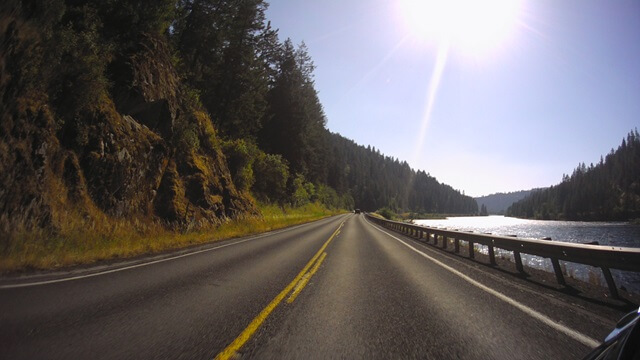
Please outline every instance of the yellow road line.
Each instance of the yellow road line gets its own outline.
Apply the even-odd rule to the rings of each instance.
[[[329,244],[335,237],[337,235],[344,224],[344,220],[319,250],[292,281],[262,310],[240,334],[234,341],[215,357],[216,360],[224,360],[233,358],[239,349],[248,341],[270,314],[281,302],[313,265],[315,261],[319,258]]]
[[[299,282],[287,300],[287,303],[292,303],[296,299],[298,295],[306,285],[310,279],[315,273],[325,258],[327,254],[325,251],[315,264],[313,268],[307,273],[303,277]]]

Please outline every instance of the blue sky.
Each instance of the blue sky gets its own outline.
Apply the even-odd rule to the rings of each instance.
[[[473,196],[553,185],[560,182],[563,173],[571,173],[579,162],[596,163],[600,157],[619,145],[623,137],[640,124],[640,0],[520,0],[519,10],[513,17],[514,26],[502,32],[507,34],[482,51],[466,50],[452,41],[446,47],[441,40],[426,36],[408,23],[407,16],[399,10],[398,0],[325,0],[321,1],[273,0],[266,15],[278,30],[281,39],[290,38],[296,43],[305,42],[316,65],[315,83],[327,117],[329,129],[361,144],[374,146],[386,155],[408,161],[413,168],[425,170],[442,182]],[[428,113],[429,98],[433,105]]]

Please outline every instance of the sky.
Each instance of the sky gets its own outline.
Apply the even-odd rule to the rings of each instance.
[[[423,5],[433,0],[272,0],[266,14],[282,40],[290,38],[296,45],[304,41],[315,64],[315,86],[326,115],[328,129],[364,145],[371,145],[386,155],[405,160],[416,170],[422,170],[468,195],[476,196],[550,186],[560,182],[563,174],[570,174],[579,163],[596,163],[613,148],[617,148],[629,132],[640,125],[640,0],[486,0],[482,1],[446,0],[454,8]],[[472,8],[475,3],[489,4],[482,8]]]

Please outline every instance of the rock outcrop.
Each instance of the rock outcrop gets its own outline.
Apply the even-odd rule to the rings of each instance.
[[[0,15],[0,231],[17,226],[57,226],[70,213],[88,217],[100,214],[117,218],[134,218],[157,219],[172,225],[216,222],[257,212],[249,196],[236,190],[210,119],[187,95],[171,60],[171,55],[163,38],[150,35],[142,36],[138,44],[111,60],[106,71],[110,84],[109,91],[72,118],[61,119],[44,88],[33,84],[38,75],[28,74],[38,70],[43,58],[41,52],[42,38],[38,28],[18,10]],[[47,82],[46,73],[40,81]]]

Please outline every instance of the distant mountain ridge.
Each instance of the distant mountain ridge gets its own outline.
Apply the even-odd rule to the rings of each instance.
[[[509,206],[516,202],[521,200],[528,196],[533,192],[542,189],[533,189],[529,190],[525,190],[513,192],[503,193],[497,193],[475,198],[478,204],[479,209],[484,205],[486,207],[489,214],[496,214],[501,215],[505,213]]]

